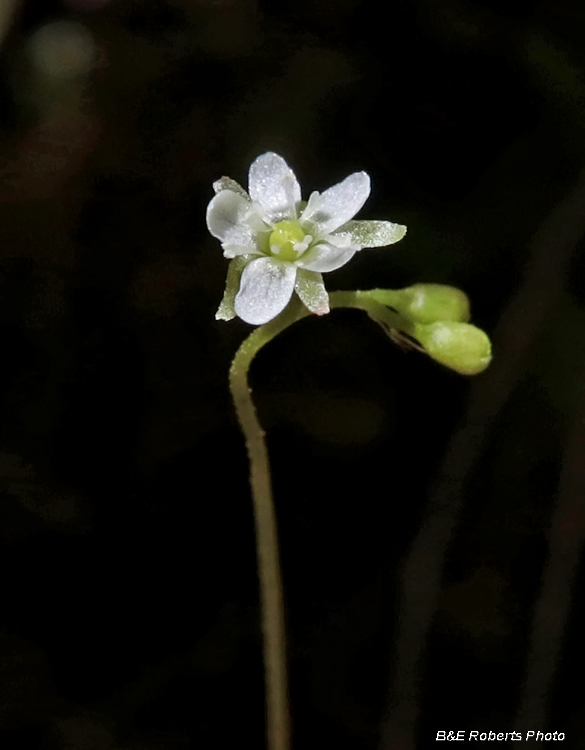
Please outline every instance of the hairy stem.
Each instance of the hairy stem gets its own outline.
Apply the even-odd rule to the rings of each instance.
[[[254,510],[262,624],[266,696],[267,737],[269,750],[289,750],[291,734],[287,679],[284,603],[276,518],[272,493],[270,469],[265,439],[252,398],[248,378],[250,364],[261,348],[289,326],[310,314],[298,301],[293,301],[282,314],[267,324],[255,329],[239,348],[231,365],[229,379],[231,392],[239,422],[245,437],[250,465],[250,481]],[[388,326],[395,325],[405,331],[410,324],[395,313],[356,292],[334,292],[330,296],[330,307],[352,307],[362,309]]]
[[[238,419],[245,437],[250,465],[250,480],[254,510],[262,624],[265,674],[267,737],[269,750],[290,750],[290,716],[288,700],[283,592],[276,519],[272,494],[270,471],[264,432],[258,420],[248,381],[248,370],[253,359],[261,348],[283,330],[302,316],[302,311],[288,309],[274,321],[256,329],[241,345],[235,356],[230,369],[230,387]]]

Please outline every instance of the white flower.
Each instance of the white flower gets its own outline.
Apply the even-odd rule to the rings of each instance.
[[[370,177],[364,172],[356,172],[322,193],[313,192],[305,205],[301,200],[301,190],[295,175],[283,158],[271,151],[258,157],[249,169],[249,194],[237,183],[226,176],[214,183],[216,194],[207,208],[207,225],[211,234],[220,240],[226,257],[231,259],[225,294],[215,318],[228,320],[236,316],[251,324],[260,325],[271,320],[284,310],[295,291],[310,312],[321,314],[329,313],[329,299],[320,274],[338,269],[345,264],[362,248],[386,246],[399,240],[406,234],[406,227],[386,221],[351,221],[370,195]]]

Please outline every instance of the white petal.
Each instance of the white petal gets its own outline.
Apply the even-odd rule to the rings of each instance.
[[[272,231],[272,226],[268,222],[265,212],[261,205],[256,201],[250,203],[250,212],[245,222],[253,229],[257,231]]]
[[[326,235],[322,238],[322,242],[340,248],[346,248],[354,245],[354,249],[358,251],[362,249],[360,244],[352,243],[350,232],[338,232]]]
[[[343,247],[336,246],[325,243],[319,243],[308,250],[296,264],[301,267],[311,271],[315,271],[321,273],[335,270],[346,264],[360,248],[360,246],[351,245]]]
[[[363,247],[370,248],[386,246],[399,241],[405,236],[407,230],[406,226],[401,225],[385,221],[351,221],[337,229],[338,236],[345,235],[349,235],[351,243],[360,245]]]
[[[283,220],[297,218],[297,206],[301,199],[301,190],[294,173],[283,158],[272,152],[268,152],[257,158],[252,164],[249,171],[249,191],[251,198],[261,204],[269,221],[273,223]]]
[[[252,260],[245,268],[242,274],[239,290],[235,298],[234,305],[236,314],[244,321],[254,325],[262,325],[273,319],[286,307],[293,293],[297,271],[295,265],[264,257]]]
[[[255,247],[254,238],[254,232],[246,222],[246,218],[250,212],[251,208],[250,202],[240,195],[230,190],[222,190],[212,199],[208,206],[206,218],[208,228],[211,234],[226,244],[249,248],[246,252],[253,252]]]
[[[313,194],[301,216],[301,222],[303,227],[312,229],[316,236],[321,237],[339,228],[355,216],[367,199],[370,193],[370,178],[366,172],[358,172],[349,176],[341,182],[320,194]]]
[[[329,304],[329,298],[320,273],[299,268],[295,285],[295,290],[304,305],[314,314],[321,315],[328,313],[330,311]]]

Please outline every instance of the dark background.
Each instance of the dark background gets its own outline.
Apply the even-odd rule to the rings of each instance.
[[[542,728],[566,732],[564,747],[585,747],[584,581],[578,562],[585,522],[582,383],[585,372],[585,186],[585,9],[567,0],[406,0],[384,3],[361,0],[9,0],[0,7],[0,539],[0,745],[3,750],[175,750],[264,746],[263,679],[253,521],[245,451],[226,385],[230,359],[251,328],[241,321],[215,322],[228,264],[204,223],[213,180],[225,174],[246,185],[248,164],[267,149],[283,154],[298,176],[306,197],[363,168],[372,176],[373,192],[359,218],[387,219],[408,225],[407,238],[393,247],[366,251],[325,280],[329,289],[397,288],[424,281],[459,285],[472,298],[474,321],[494,338],[494,366],[474,380],[455,375],[418,354],[402,352],[359,311],[342,311],[301,321],[260,353],[251,370],[255,398],[268,438],[280,530],[287,606],[295,750],[392,750],[434,747],[437,730],[512,731],[525,690],[535,606],[545,600],[540,622],[563,635],[549,638],[555,671],[547,683]],[[429,609],[414,696],[400,694],[400,658],[408,660],[402,592],[413,542],[433,517],[445,518],[449,534],[431,539],[418,592]],[[565,503],[565,567],[555,580],[561,603],[549,608],[542,585],[559,503]],[[403,735],[388,723],[389,707],[406,703],[417,708]]]

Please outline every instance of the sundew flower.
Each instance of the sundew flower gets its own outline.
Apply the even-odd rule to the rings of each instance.
[[[217,319],[229,320],[236,316],[253,325],[261,325],[275,318],[288,304],[294,291],[311,312],[321,315],[329,312],[329,299],[323,283],[322,273],[336,270],[348,262],[360,249],[385,246],[401,240],[407,227],[385,221],[352,221],[370,195],[370,178],[366,172],[356,172],[322,193],[313,192],[306,203],[301,200],[301,190],[295,175],[284,159],[276,153],[268,152],[258,157],[249,169],[249,194],[234,180],[224,177],[213,184],[216,194],[207,208],[207,225],[211,234],[221,242],[225,257],[231,259],[224,297],[216,315]]]

